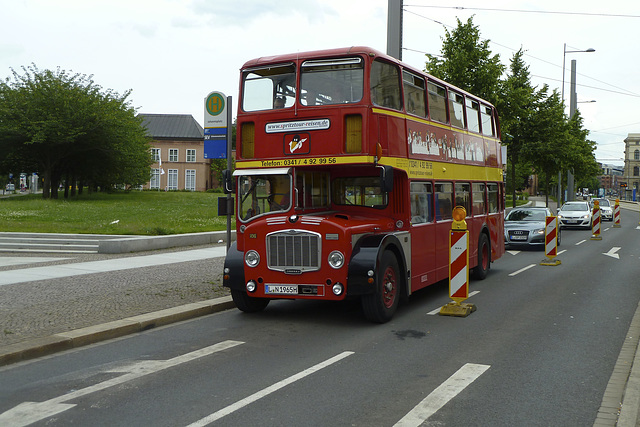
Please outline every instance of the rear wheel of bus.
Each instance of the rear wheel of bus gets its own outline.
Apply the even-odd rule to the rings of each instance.
[[[474,278],[481,280],[485,279],[487,275],[490,268],[491,256],[491,249],[489,239],[485,233],[481,233],[479,238],[478,247],[478,263],[474,270]]]
[[[397,259],[391,251],[384,251],[381,262],[378,266],[376,276],[375,289],[373,293],[362,297],[362,306],[365,317],[370,321],[378,323],[384,323],[390,320],[393,316],[397,308],[400,297],[401,281]]]
[[[262,311],[268,304],[270,300],[269,299],[255,298],[248,295],[246,291],[235,290],[231,289],[231,295],[233,300],[238,309],[244,312],[250,313]]]

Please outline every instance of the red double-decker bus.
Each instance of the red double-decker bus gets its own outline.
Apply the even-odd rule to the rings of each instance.
[[[394,316],[399,300],[424,287],[448,278],[448,244],[454,206],[465,207],[470,238],[470,266],[478,278],[485,278],[492,262],[504,253],[503,231],[504,189],[498,117],[492,104],[370,48],[355,47],[258,58],[242,66],[237,121],[236,171],[226,174],[226,188],[235,188],[236,204],[237,242],[232,245],[225,260],[223,285],[229,288],[239,310],[252,313],[264,309],[271,299],[341,300],[353,297],[361,298],[364,315],[373,322],[386,322]]]

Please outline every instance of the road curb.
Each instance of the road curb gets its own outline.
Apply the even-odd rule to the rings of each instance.
[[[135,316],[102,324],[60,333],[51,336],[34,339],[6,346],[0,350],[0,366],[3,366],[99,342],[151,329],[173,323],[214,313],[236,307],[230,295],[220,298],[192,303],[181,306]]]

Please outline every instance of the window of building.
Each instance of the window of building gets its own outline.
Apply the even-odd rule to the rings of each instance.
[[[158,168],[153,168],[151,171],[150,189],[159,189],[160,187],[160,169]]]
[[[400,74],[397,66],[377,60],[372,63],[370,84],[371,96],[372,102],[376,105],[397,110],[401,110],[401,103]]]
[[[634,160],[640,160],[640,150],[636,149],[634,152]]]
[[[446,92],[445,88],[435,84],[429,81],[427,84],[429,103],[428,101],[429,109],[429,114],[431,119],[443,123],[447,123],[446,100]]]
[[[151,149],[152,157],[152,161],[157,162],[159,162],[161,157],[161,149],[159,148],[153,148]]]
[[[421,117],[426,117],[425,80],[420,77],[406,71],[403,71],[403,83],[405,99],[405,108],[407,113],[417,115]]]
[[[636,166],[634,166],[633,171],[633,176],[640,176],[640,167]]]
[[[168,171],[168,175],[167,190],[178,190],[178,170],[176,169],[169,169]]]
[[[196,187],[196,170],[188,169],[185,172],[185,190],[191,191],[195,191]]]
[[[169,162],[178,162],[178,149],[169,149]]]
[[[424,223],[429,223],[433,221],[432,204],[433,193],[432,188],[432,184],[429,182],[412,182],[410,187],[411,205],[411,217],[412,215],[411,224],[414,225]]]
[[[196,162],[196,150],[194,149],[187,149],[186,152],[186,162]]]

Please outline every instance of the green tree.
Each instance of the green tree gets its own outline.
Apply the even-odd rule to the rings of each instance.
[[[427,54],[428,59],[425,70],[431,74],[495,104],[499,97],[500,80],[505,68],[501,62],[499,55],[492,55],[489,46],[489,40],[481,40],[479,28],[473,24],[473,17],[470,17],[464,25],[458,18],[456,28],[450,32],[446,28],[440,57]]]
[[[0,167],[5,170],[37,171],[44,179],[43,198],[57,198],[58,185],[64,178],[66,187],[77,180],[107,189],[115,185],[140,185],[148,180],[152,161],[150,155],[150,141],[139,118],[127,100],[130,91],[120,95],[110,90],[104,90],[92,80],[92,76],[69,73],[63,70],[40,70],[34,65],[22,68],[22,76],[12,69],[12,77],[0,83],[0,148],[6,156]]]

